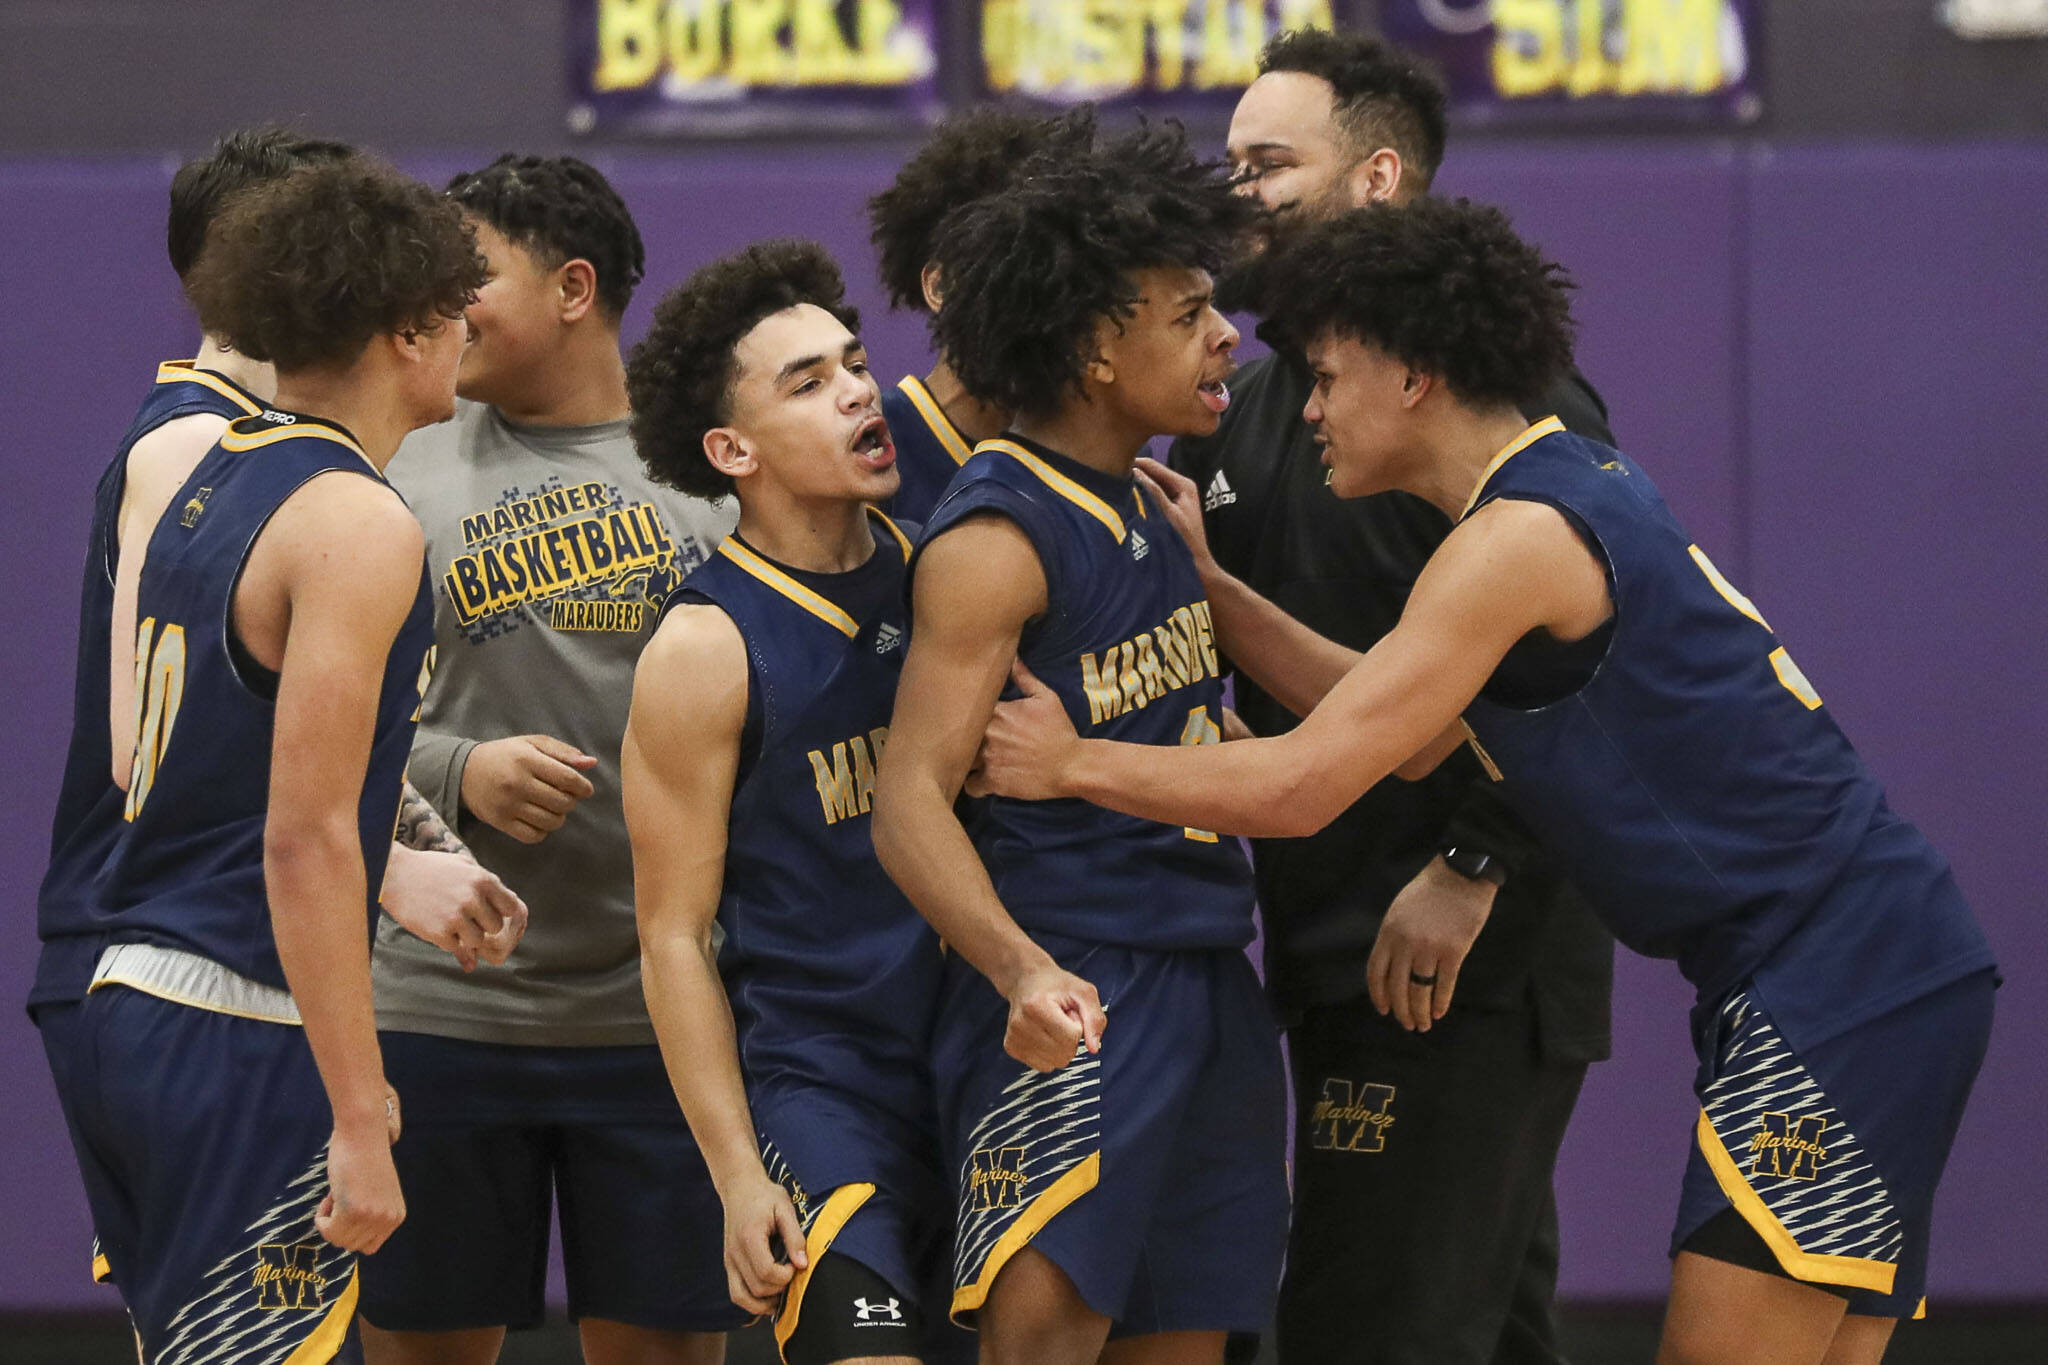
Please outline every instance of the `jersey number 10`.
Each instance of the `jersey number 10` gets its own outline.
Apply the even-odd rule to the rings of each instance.
[[[179,624],[166,622],[158,633],[155,618],[144,618],[138,629],[135,658],[136,742],[123,818],[132,822],[146,802],[162,757],[167,746],[182,699],[186,662],[185,630]]]

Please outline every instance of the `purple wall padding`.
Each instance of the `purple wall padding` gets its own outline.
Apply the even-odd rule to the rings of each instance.
[[[1610,401],[1620,442],[1656,476],[1700,543],[1762,607],[1907,812],[1950,854],[2006,965],[1997,1037],[1945,1187],[1932,1276],[1935,1299],[2048,1298],[2048,1207],[2030,1196],[2048,1169],[2038,1097],[2048,1091],[2048,996],[2038,980],[2048,961],[2033,872],[2048,742],[2036,703],[2048,657],[2048,555],[2034,521],[2048,491],[2036,446],[2048,423],[2048,341],[2038,263],[2048,256],[2048,148],[1817,147],[1775,152],[1689,143],[1470,145],[1455,152],[1441,189],[1500,202],[1580,279],[1581,365]],[[0,962],[0,1209],[0,1309],[113,1307],[111,1296],[86,1285],[84,1205],[33,1030],[9,1004],[24,998],[34,955],[32,908],[69,714],[77,578],[89,491],[158,359],[189,353],[193,335],[161,253],[165,163],[29,161],[0,164],[0,240],[7,243],[0,366],[9,403],[7,530],[0,561],[11,589],[3,676],[20,738],[14,777],[0,793]],[[1683,987],[1670,965],[1623,958],[1617,972],[1616,1057],[1591,1074],[1558,1174],[1566,1295],[1601,1298],[1661,1296],[1665,1243],[1693,1109]],[[879,372],[889,380],[927,360],[920,322],[885,312],[872,278],[861,203],[894,172],[894,154],[851,145],[801,156],[742,148],[605,160],[647,237],[650,275],[626,322],[637,337],[657,294],[709,257],[763,235],[817,236],[846,264]],[[415,158],[407,166],[435,180],[481,157]]]

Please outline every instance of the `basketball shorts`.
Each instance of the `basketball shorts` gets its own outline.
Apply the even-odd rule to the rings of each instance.
[[[73,1096],[79,1093],[80,1069],[87,1054],[83,1001],[53,1000],[31,1005],[30,1013],[38,1028],[75,1156],[83,1172],[95,1160],[81,1135],[72,1111]],[[91,1239],[90,1274],[95,1283],[110,1283],[111,1268],[95,1234]],[[94,1177],[85,1174],[88,1185]]]
[[[943,1312],[952,1215],[950,1187],[941,1174],[937,1137],[929,1122],[908,1121],[844,1093],[811,1084],[762,1087],[750,1095],[765,1168],[788,1192],[805,1232],[806,1266],[785,1289],[774,1332],[788,1365],[872,1355],[933,1357],[924,1339],[929,1331],[955,1335]]]
[[[1085,944],[1035,934],[1063,968],[1093,983],[1109,1019],[1099,1054],[1080,1049],[1065,1068],[1040,1075],[1002,1050],[1009,1006],[967,963],[951,958],[935,1038],[934,1062],[948,1169],[955,1174],[957,1203],[952,1315],[970,1326],[1009,1257],[1029,1245],[1068,1275],[1092,1310],[1113,1319],[1113,1337],[1176,1331],[1261,1331],[1270,1323],[1286,1243],[1285,1092],[1277,1030],[1253,969],[1239,950],[1160,951]]]
[[[1700,1039],[1702,1063],[1696,1089],[1701,1101],[1672,1247],[1743,1265],[1749,1259],[1730,1247],[1731,1211],[1768,1251],[1778,1273],[1845,1297],[1853,1314],[1889,1317],[1914,1316],[1924,1295],[1933,1196],[1989,1038],[1996,976],[1988,968],[1806,1049],[1794,1049],[1749,992],[1740,988],[1727,999]]]
[[[723,1218],[706,1166],[679,1111],[656,1046],[534,1047],[488,1044],[388,1030],[380,1034],[387,1078],[402,1097],[405,1130],[393,1153],[408,1203],[408,1219],[365,1266],[362,1313],[373,1326],[392,1331],[444,1331],[496,1326],[536,1328],[544,1318],[551,1214],[558,1203],[570,1314],[666,1331],[724,1331],[744,1325],[748,1317],[729,1300],[722,1254]]]
[[[152,1365],[329,1361],[352,1349],[359,1258],[321,1239],[313,1219],[328,1191],[326,1156],[332,1114],[301,1027],[165,1000],[130,985],[96,988],[82,1007],[88,1053],[81,1068],[88,1082],[75,1098],[79,1129],[93,1159],[84,1167],[93,1219],[147,1359]]]

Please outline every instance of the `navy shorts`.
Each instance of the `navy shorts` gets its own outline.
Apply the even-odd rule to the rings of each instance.
[[[85,1169],[96,1161],[83,1139],[73,1113],[72,1095],[79,1093],[81,1070],[88,1054],[82,1001],[45,1001],[32,1006],[29,1013],[37,1025],[81,1176],[89,1186],[96,1177]],[[109,1283],[112,1271],[96,1236],[91,1237],[90,1272],[94,1282]]]
[[[330,1107],[301,1028],[175,1003],[118,984],[94,990],[82,1008],[85,1050],[73,1103],[81,1139],[93,1158],[84,1168],[94,1223],[148,1361],[327,1362],[350,1347],[358,1293],[358,1257],[326,1243],[314,1229],[314,1214],[327,1194],[326,1147],[332,1130]]]
[[[402,1097],[404,1132],[393,1152],[409,1207],[407,1221],[365,1265],[362,1312],[368,1322],[388,1331],[445,1331],[496,1326],[535,1328],[544,1319],[550,1213],[558,1202],[571,1318],[596,1318],[665,1331],[726,1331],[748,1319],[729,1299],[722,1254],[723,1219],[706,1167],[678,1108],[655,1046],[531,1047],[488,1044],[389,1030],[380,1034],[387,1077]]]
[[[970,1326],[1007,1259],[1028,1244],[1061,1268],[1093,1310],[1112,1319],[1114,1337],[1173,1331],[1262,1331],[1271,1321],[1288,1231],[1285,1089],[1277,1030],[1256,975],[1239,950],[1161,951],[1081,944],[1034,934],[1063,968],[1093,983],[1109,1017],[1101,1049],[1051,1073],[1035,1073],[1003,1052],[1008,1004],[969,964],[950,958],[933,1051],[941,1117],[957,1198],[953,1317]]]
[[[911,1355],[931,1362],[952,1355],[973,1359],[971,1339],[950,1324],[945,1314],[951,1251],[952,1189],[941,1170],[938,1141],[929,1113],[908,1121],[853,1096],[816,1086],[758,1088],[750,1097],[767,1173],[785,1188],[804,1227],[807,1267],[788,1285],[776,1317],[775,1336],[787,1362],[869,1355]],[[870,1275],[824,1272],[835,1260],[855,1262]],[[797,1349],[800,1342],[839,1354]]]
[[[1673,1253],[1731,1208],[1762,1241],[1785,1275],[1846,1297],[1851,1314],[1912,1317],[1924,1296],[1933,1196],[1989,1039],[1996,976],[1988,968],[1805,1050],[1794,1050],[1747,990],[1733,992],[1700,1040],[1702,1065],[1696,1088],[1701,1101],[1673,1242]],[[1718,1259],[1711,1241],[1689,1248]]]

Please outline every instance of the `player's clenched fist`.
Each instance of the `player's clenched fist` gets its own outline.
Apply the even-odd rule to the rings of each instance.
[[[537,843],[562,825],[577,803],[593,794],[595,788],[584,774],[596,765],[597,759],[564,742],[540,733],[482,742],[472,748],[465,763],[461,784],[462,803],[473,816],[523,843]]]
[[[741,1309],[757,1315],[773,1313],[778,1299],[797,1274],[808,1266],[803,1227],[784,1187],[763,1175],[725,1203],[725,1260],[730,1298]]]
[[[390,1150],[392,1141],[388,1113],[378,1115],[374,1125],[336,1126],[326,1155],[329,1192],[315,1213],[315,1228],[321,1237],[337,1247],[365,1254],[374,1253],[405,1219],[405,1206]]]
[[[1022,975],[1008,994],[1010,1009],[1004,1050],[1015,1059],[1041,1073],[1060,1069],[1073,1060],[1082,1046],[1092,1053],[1099,1052],[1107,1018],[1093,985],[1049,962]]]

